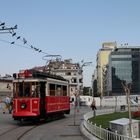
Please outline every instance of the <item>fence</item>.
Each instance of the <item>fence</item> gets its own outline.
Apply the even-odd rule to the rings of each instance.
[[[90,112],[84,115],[84,117],[83,126],[84,124],[85,129],[93,135],[100,139],[101,140],[136,140],[136,138],[132,138],[127,136],[121,135],[116,132],[112,132],[108,130],[101,128],[101,126],[99,127],[95,125],[97,124],[92,124],[92,122],[88,122],[90,121],[87,119],[91,118],[93,113],[91,112]],[[107,111],[105,111],[104,115],[105,113],[107,114],[112,112],[115,110],[111,110],[111,109]],[[103,111],[102,111],[98,114],[103,114]]]

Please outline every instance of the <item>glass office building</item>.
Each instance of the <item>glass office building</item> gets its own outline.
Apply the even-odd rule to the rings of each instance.
[[[110,86],[109,84],[110,89],[109,91],[110,95],[124,95],[124,91],[122,86],[122,82],[125,81],[126,81],[129,86],[130,84],[131,91],[131,95],[140,94],[140,48],[118,48],[112,52],[111,53],[109,59],[109,69],[110,77],[109,75],[111,81],[110,82]]]

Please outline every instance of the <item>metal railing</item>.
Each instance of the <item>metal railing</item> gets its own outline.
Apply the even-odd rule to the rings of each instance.
[[[92,134],[94,136],[95,136],[101,140],[136,140],[136,138],[133,138],[131,137],[118,134],[117,132],[118,131],[114,132],[101,128],[101,126],[99,127],[95,125],[97,124],[91,124],[93,123],[88,120],[88,119],[92,117],[93,112],[90,112],[84,115],[84,119],[83,124],[86,130]],[[104,112],[106,113],[106,114],[110,112],[110,113],[114,111],[113,110],[109,110]],[[100,114],[103,114],[103,112],[100,112]]]

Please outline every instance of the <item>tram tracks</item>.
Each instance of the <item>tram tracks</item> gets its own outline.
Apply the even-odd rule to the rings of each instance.
[[[30,126],[32,125],[28,126],[20,126],[14,127],[6,131],[1,134],[0,135],[0,140],[20,140],[21,139],[28,133],[32,130],[41,125],[36,124],[38,125],[36,125]]]
[[[28,133],[32,130],[36,128],[38,126],[36,125],[32,127],[25,131],[23,131],[25,132],[21,134],[16,140],[20,140]]]
[[[6,131],[0,134],[0,137],[4,135],[13,130],[19,128],[18,126],[14,127],[11,127],[13,128],[9,129]]]
[[[56,117],[58,118],[52,118],[54,119],[51,118],[47,120],[41,121],[39,123],[35,124],[31,123],[27,124],[25,123],[24,125],[24,121],[22,125],[18,125],[9,129],[6,131],[0,134],[0,140],[22,140],[26,135],[30,134],[31,131],[36,128],[42,125],[46,125],[44,124],[51,122],[55,120],[61,119],[64,117],[59,118],[61,117]]]

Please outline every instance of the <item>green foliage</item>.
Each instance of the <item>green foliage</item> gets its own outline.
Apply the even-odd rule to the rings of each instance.
[[[90,87],[83,87],[83,95],[89,95],[90,94],[89,91]]]

